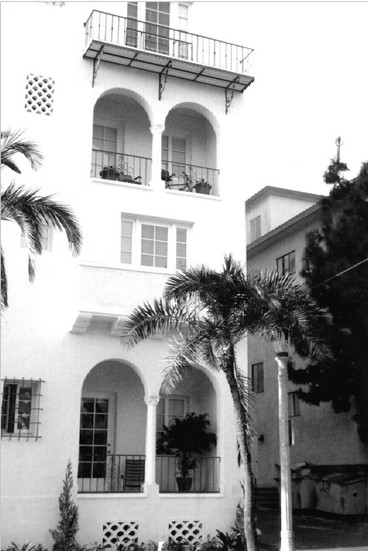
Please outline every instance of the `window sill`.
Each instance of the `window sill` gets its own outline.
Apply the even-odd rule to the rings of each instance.
[[[165,269],[151,267],[141,266],[136,266],[119,264],[99,263],[95,263],[91,261],[84,261],[79,263],[80,266],[85,267],[92,267],[96,268],[117,270],[133,272],[154,274],[167,276],[174,275],[177,270],[175,269],[163,268]]]
[[[187,191],[183,191],[166,188],[164,192],[170,195],[183,196],[194,198],[195,197],[197,198],[215,201],[222,201],[222,199],[220,196],[200,193],[191,192]]]
[[[97,184],[110,185],[124,188],[133,189],[138,189],[144,191],[153,192],[154,190],[151,186],[147,185],[143,185],[136,183],[131,183],[114,180],[105,179],[92,177],[91,179],[93,183]]]

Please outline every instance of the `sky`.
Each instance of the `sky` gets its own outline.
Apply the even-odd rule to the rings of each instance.
[[[326,195],[330,188],[322,181],[323,174],[336,151],[335,139],[340,136],[342,140],[341,159],[350,167],[346,177],[355,177],[363,161],[368,161],[368,2],[310,2],[281,2],[275,1],[227,2],[211,2],[211,13],[218,26],[218,36],[225,40],[253,48],[255,82],[244,92],[245,109],[244,124],[247,129],[244,147],[244,175],[252,184],[252,190],[271,185]]]

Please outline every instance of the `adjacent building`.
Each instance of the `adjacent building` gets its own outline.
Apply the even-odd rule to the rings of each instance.
[[[274,187],[267,186],[248,199],[246,203],[246,218],[248,226],[247,264],[248,272],[265,269],[294,274],[299,278],[303,267],[303,258],[307,234],[321,226],[322,212],[318,195]],[[355,471],[353,466],[368,465],[368,450],[358,437],[356,425],[352,419],[353,412],[335,414],[330,403],[322,403],[318,406],[308,404],[300,400],[297,392],[300,387],[289,382],[289,441],[291,452],[291,462],[294,467],[305,463],[317,466],[316,472],[325,474],[340,470]],[[258,439],[254,446],[253,459],[253,468],[258,484],[262,488],[276,487],[279,473],[278,398],[277,366],[273,346],[269,343],[254,337],[248,337],[248,365],[256,396],[256,410],[255,415]],[[301,370],[305,364],[302,359],[294,357],[294,367]],[[315,507],[324,508],[325,504],[313,502]],[[294,507],[298,505],[294,495]]]

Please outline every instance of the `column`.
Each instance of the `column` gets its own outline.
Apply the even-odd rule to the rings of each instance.
[[[146,440],[146,449],[145,453],[146,457],[145,464],[145,479],[144,488],[146,493],[150,491],[148,489],[157,487],[158,492],[158,487],[155,480],[156,460],[156,410],[160,397],[155,395],[145,396],[144,400],[147,406]]]
[[[161,180],[162,153],[162,134],[166,126],[158,124],[150,127],[152,135],[152,163],[151,186],[158,190],[165,190],[165,182]]]
[[[281,533],[280,531],[281,540],[280,551],[294,551],[294,547],[292,525],[292,499],[290,454],[290,450],[288,434],[288,422],[289,418],[288,411],[288,402],[287,383],[288,381],[287,368],[289,357],[287,352],[281,352],[276,355],[276,361],[278,365],[278,387],[279,409],[279,435],[280,457],[280,494],[281,516]]]

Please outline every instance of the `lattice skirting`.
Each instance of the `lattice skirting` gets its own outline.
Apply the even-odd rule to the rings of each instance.
[[[203,535],[202,528],[203,530],[202,522],[197,520],[191,521],[173,521],[169,523],[169,540],[177,543],[180,542],[188,542],[191,544],[199,543],[202,539]]]
[[[103,545],[114,545],[121,542],[125,546],[131,543],[138,543],[138,530],[139,526],[137,522],[131,521],[129,522],[108,522],[103,525]]]

